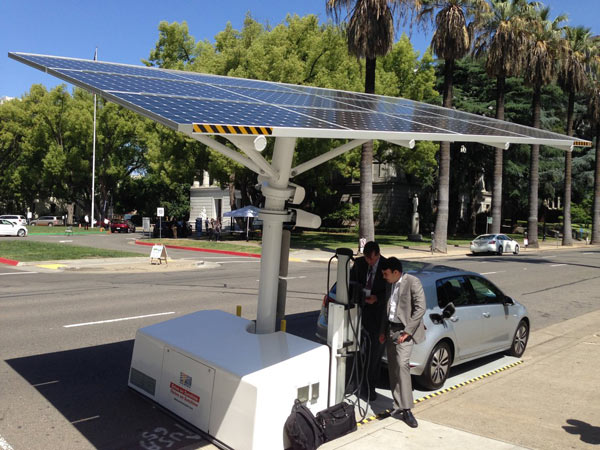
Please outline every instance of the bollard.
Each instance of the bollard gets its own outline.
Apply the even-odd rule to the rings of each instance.
[[[285,332],[286,332],[286,328],[287,322],[285,319],[282,319],[280,323],[280,331]]]
[[[241,317],[242,311],[242,307],[241,305],[237,305],[236,308],[236,316]]]

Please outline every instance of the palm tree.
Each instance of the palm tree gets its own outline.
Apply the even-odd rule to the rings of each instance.
[[[393,2],[386,0],[327,0],[326,5],[327,11],[338,20],[342,11],[350,11],[350,19],[347,27],[348,51],[358,58],[365,58],[365,93],[375,93],[375,74],[377,57],[386,55],[392,48],[394,39]],[[362,145],[360,169],[360,204],[359,235],[369,241],[374,240],[373,195],[372,187],[373,177],[372,169],[373,159],[373,141],[368,141]]]
[[[542,87],[552,82],[557,70],[556,61],[560,61],[563,51],[562,42],[562,23],[566,18],[563,14],[553,20],[549,20],[550,14],[550,8],[535,4],[535,13],[528,21],[529,35],[524,49],[526,56],[524,79],[533,89],[532,111],[533,115],[532,126],[540,129],[541,115],[541,95]],[[539,177],[539,145],[532,145],[530,157],[529,192],[528,237],[530,246],[535,248],[539,247],[538,238],[538,199]]]
[[[504,120],[505,92],[505,83],[507,77],[520,75],[524,63],[525,57],[523,50],[526,40],[526,18],[531,7],[526,0],[490,0],[491,10],[486,14],[481,14],[478,18],[480,25],[480,30],[474,44],[473,53],[475,57],[486,56],[486,71],[489,77],[496,77],[496,119]],[[491,233],[501,233],[502,182],[503,168],[503,149],[496,147],[494,162],[494,182],[492,196],[492,220]]]
[[[568,93],[567,124],[567,136],[573,136],[574,132],[573,128],[575,95],[584,89],[588,81],[589,61],[593,57],[594,43],[590,28],[581,27],[565,27],[564,32],[566,47],[566,52],[559,72],[558,81],[563,90]],[[563,201],[563,236],[562,245],[572,246],[571,207],[571,187],[572,151],[567,151],[565,155],[565,169]]]
[[[597,79],[592,81],[590,91],[588,107],[588,113],[593,124],[592,128],[595,129],[595,145],[596,149],[595,162],[594,185],[593,216],[592,214],[592,235],[591,244],[600,244],[600,83]]]
[[[416,18],[420,21],[431,20],[436,10],[435,19],[436,28],[432,40],[432,50],[440,58],[444,59],[443,107],[452,108],[453,76],[455,61],[465,56],[469,51],[471,43],[471,31],[467,25],[467,18],[487,10],[488,4],[485,0],[422,0],[422,6]],[[440,147],[438,193],[438,204],[435,228],[435,242],[433,250],[438,252],[447,253],[447,239],[449,196],[450,142],[441,142]]]

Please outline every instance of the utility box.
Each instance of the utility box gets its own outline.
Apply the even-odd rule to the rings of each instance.
[[[282,450],[290,445],[284,433],[284,424],[297,397],[315,413],[327,407],[329,360],[329,347],[286,333],[254,334],[254,322],[217,310],[194,313],[137,330],[129,378],[129,386],[230,447],[240,450]]]

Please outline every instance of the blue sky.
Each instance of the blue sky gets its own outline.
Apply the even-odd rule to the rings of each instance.
[[[237,29],[241,28],[245,14],[249,11],[257,21],[274,25],[283,21],[287,13],[295,13],[299,15],[315,14],[323,21],[329,20],[325,10],[325,0],[303,0],[289,1],[263,0],[252,2],[237,0],[214,2],[194,0],[104,0],[100,2],[90,2],[81,0],[0,0],[0,96],[19,97],[28,91],[33,83],[41,83],[51,88],[61,81],[6,57],[9,51],[16,51],[91,59],[96,46],[101,60],[124,63],[139,64],[141,59],[147,58],[158,37],[158,25],[161,20],[182,22],[187,21],[192,36],[197,40],[207,39],[212,42],[216,34],[223,29],[228,21]],[[600,34],[600,0],[545,0],[546,5],[550,5],[554,14],[564,12],[570,16],[569,24],[573,26],[580,25],[590,26],[595,34]],[[413,32],[412,41],[416,49],[422,51],[429,45],[431,35]]]

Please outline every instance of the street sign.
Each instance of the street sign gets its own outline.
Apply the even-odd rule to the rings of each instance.
[[[152,248],[150,258],[151,260],[151,264],[153,264],[155,259],[159,261],[157,262],[161,265],[163,258],[166,264],[167,262],[167,254],[166,247],[163,245],[159,244],[155,244]]]
[[[491,224],[493,223],[492,219],[494,218],[490,216],[488,217],[487,218],[487,224]]]
[[[158,207],[157,210],[157,217],[164,217],[164,207]]]

